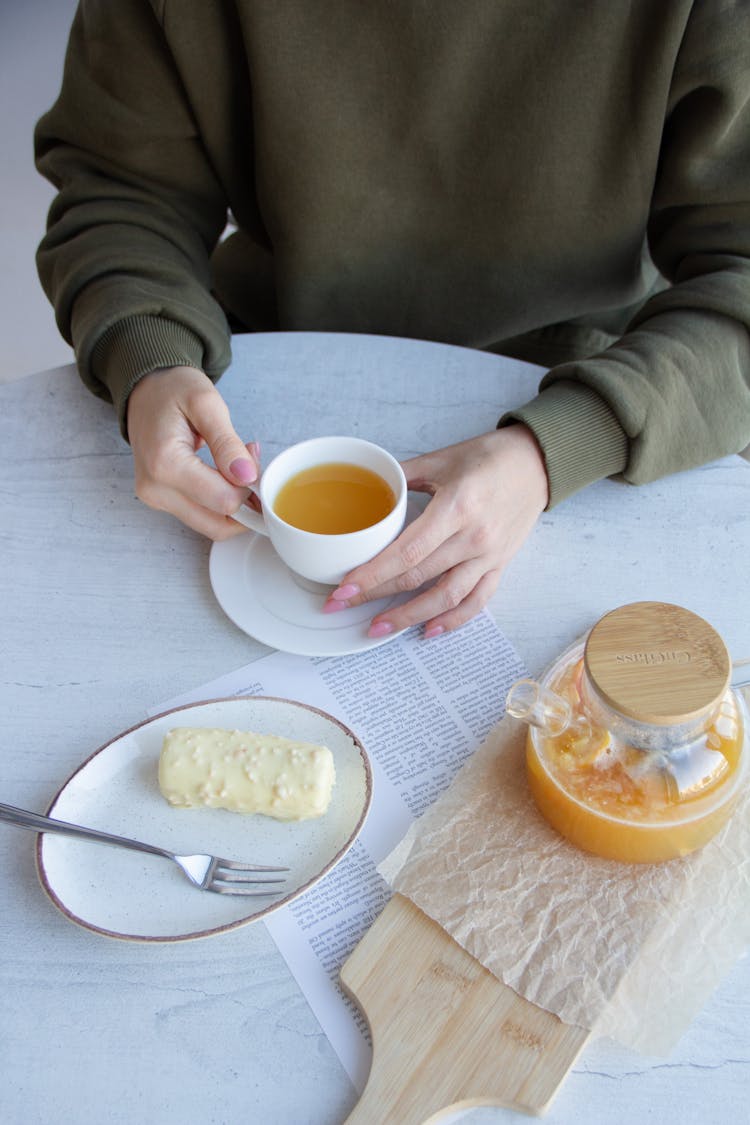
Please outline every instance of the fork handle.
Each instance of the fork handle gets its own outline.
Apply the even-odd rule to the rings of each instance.
[[[145,843],[52,818],[0,802],[0,820],[17,826],[39,832],[48,832],[95,841],[102,843],[157,855],[171,859],[173,854],[164,849]]]

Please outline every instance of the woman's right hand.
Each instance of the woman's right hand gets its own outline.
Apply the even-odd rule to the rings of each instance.
[[[209,378],[199,370],[186,365],[156,370],[143,377],[130,394],[127,409],[128,436],[134,456],[136,496],[150,507],[171,513],[188,526],[214,540],[226,539],[246,529],[230,516],[248,496],[248,486],[259,477],[259,451],[256,443],[244,444],[234,429],[224,400]],[[215,467],[206,464],[196,453],[205,444],[211,452]]]

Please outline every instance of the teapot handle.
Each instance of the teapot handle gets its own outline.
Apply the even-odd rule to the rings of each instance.
[[[558,694],[534,680],[525,678],[517,681],[511,686],[506,699],[506,713],[537,728],[549,737],[556,737],[567,731],[579,738],[590,738],[591,728],[589,721],[583,716],[575,714],[569,702]]]

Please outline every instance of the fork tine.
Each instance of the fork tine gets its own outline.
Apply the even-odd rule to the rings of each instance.
[[[277,896],[282,892],[279,890],[266,890],[252,889],[249,885],[236,883],[224,884],[220,882],[212,882],[203,889],[216,893],[234,896],[255,897],[268,897]]]
[[[283,883],[286,881],[284,877],[276,878],[263,878],[247,877],[254,875],[256,869],[238,870],[239,869],[224,870],[221,866],[217,866],[214,870],[212,879],[224,882],[254,884],[258,885]],[[267,869],[271,871],[278,869]]]
[[[282,867],[258,865],[247,864],[241,862],[217,858],[215,864],[217,868],[247,872],[272,872],[289,871],[290,867]]]
[[[288,867],[277,867],[249,864],[215,857],[208,872],[204,885],[205,889],[219,893],[230,895],[254,896],[277,896],[282,893],[282,888],[275,886],[285,882],[285,877],[273,878],[266,877],[278,872],[289,871]],[[267,891],[260,888],[269,885]]]

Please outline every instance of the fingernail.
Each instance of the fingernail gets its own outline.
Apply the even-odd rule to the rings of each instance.
[[[249,484],[253,482],[257,479],[257,470],[255,465],[252,460],[241,458],[237,458],[230,464],[229,469],[236,480],[242,484]]]
[[[445,632],[445,628],[440,625],[434,625],[424,630],[423,636],[426,640],[440,635]]]
[[[331,597],[337,601],[345,601],[360,594],[360,587],[357,585],[352,583],[348,583],[341,586],[332,592]]]
[[[249,451],[257,463],[261,462],[260,461],[261,455],[261,450],[260,443],[256,441],[252,441],[248,447]]]
[[[344,610],[348,608],[347,604],[345,602],[332,600],[332,597],[323,604],[322,611],[329,614]]]
[[[372,638],[379,638],[387,635],[393,632],[394,627],[391,623],[383,621],[371,625],[368,631],[368,636]]]

